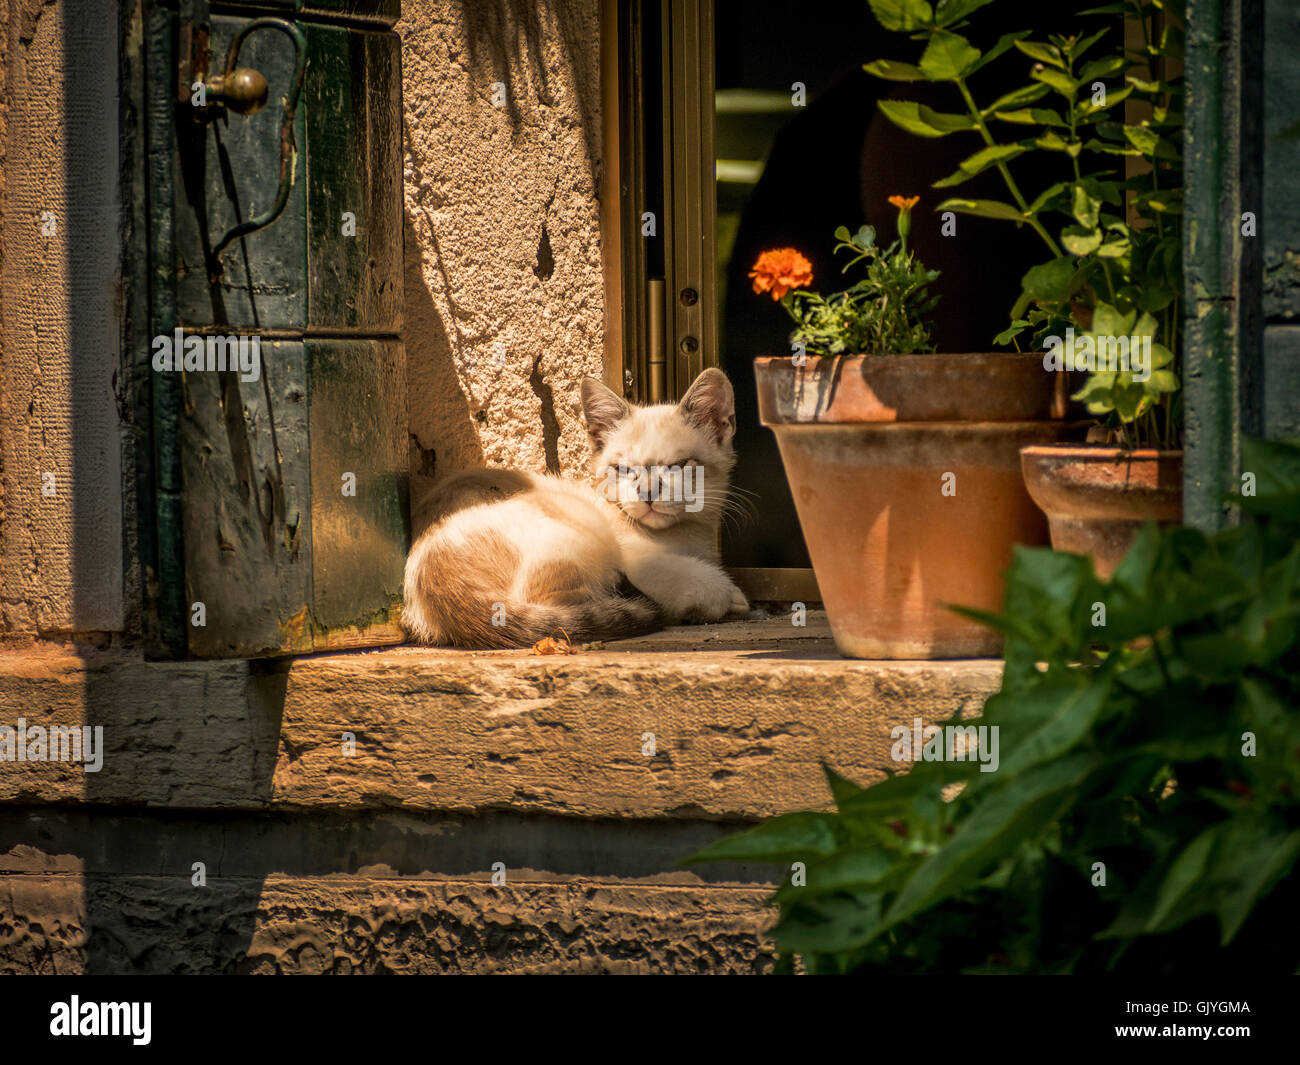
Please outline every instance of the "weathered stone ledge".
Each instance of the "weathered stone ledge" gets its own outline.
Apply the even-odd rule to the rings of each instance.
[[[582,881],[493,885],[475,881],[371,880],[360,878],[234,878],[196,888],[184,877],[0,876],[0,974],[419,973],[752,973],[770,968],[770,947],[763,935],[775,916],[762,906],[767,888],[706,886],[698,888]]]
[[[393,808],[452,811],[492,810],[618,818],[752,819],[828,801],[820,759],[858,781],[875,778],[891,763],[889,733],[893,725],[976,713],[999,684],[1001,662],[865,662],[837,658],[823,615],[810,614],[807,629],[793,629],[788,620],[683,628],[573,656],[534,656],[527,652],[472,653],[410,647],[311,656],[278,662],[148,662],[124,652],[0,652],[0,724],[104,726],[105,759],[98,774],[60,762],[0,762],[0,802],[291,810]],[[345,733],[355,737],[355,753],[345,754]]]

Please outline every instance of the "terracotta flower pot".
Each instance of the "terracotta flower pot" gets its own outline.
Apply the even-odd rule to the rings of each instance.
[[[938,658],[992,656],[1001,652],[1000,634],[946,610],[945,602],[996,610],[1002,607],[1003,577],[1015,544],[1046,544],[1046,521],[1025,490],[1019,456],[1021,447],[1078,437],[1079,428],[1063,421],[1068,396],[1065,375],[1044,371],[1040,354],[974,354],[810,358],[799,368],[788,358],[755,359],[760,420],[774,430],[837,647],[848,658]]]
[[[1182,519],[1182,451],[1137,450],[1129,453],[1116,448],[1088,446],[1029,446],[1021,451],[1022,470],[1029,493],[1048,518],[1054,549],[1091,555],[1099,577],[1108,578],[1123,557],[1140,527],[1149,519],[1165,525]]]

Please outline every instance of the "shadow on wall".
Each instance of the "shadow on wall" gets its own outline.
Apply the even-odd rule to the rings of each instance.
[[[418,536],[425,524],[425,503],[438,473],[482,466],[486,462],[476,427],[476,415],[482,413],[462,388],[456,367],[452,343],[422,274],[421,242],[409,211],[404,222],[405,341],[408,389],[408,423],[410,436],[412,537]],[[443,259],[436,234],[430,225],[427,239],[440,270]]]
[[[562,126],[579,125],[590,189],[598,188],[600,176],[600,24],[598,0],[459,0],[460,33],[468,52],[464,107],[479,108],[497,82],[504,87],[502,108],[509,123],[512,147],[520,148],[523,135],[555,123],[558,111]],[[485,455],[477,436],[486,431],[489,397],[472,394],[480,385],[451,359],[460,352],[456,320],[436,321],[436,310],[422,279],[416,226],[408,215],[406,231],[407,261],[407,350],[411,394],[412,463],[412,535],[418,535],[425,515],[423,500],[431,486],[430,477],[485,464]],[[540,429],[540,447],[547,472],[560,473],[563,430],[559,416],[579,381],[558,375],[545,353],[531,358],[527,384],[538,404],[527,414],[537,422],[514,430],[530,436]],[[547,223],[555,197],[573,191],[564,171],[564,153],[537,163],[540,170],[560,169],[545,204],[535,204],[541,219],[532,274],[545,285],[555,274],[556,260]],[[425,214],[428,257],[445,276],[452,264],[445,261],[431,219]],[[421,325],[421,305],[430,311],[429,331]],[[438,305],[453,286],[443,283]],[[461,398],[473,420],[466,424]],[[427,374],[431,388],[422,388],[421,377]],[[490,431],[499,433],[506,427],[495,424]],[[429,448],[435,452],[436,462],[429,462]],[[521,417],[517,406],[509,417]]]
[[[535,98],[541,107],[554,107],[556,100],[543,49],[545,15],[549,24],[557,28],[563,42],[563,56],[571,66],[569,82],[576,92],[592,185],[598,186],[600,102],[585,91],[588,87],[599,87],[599,8],[594,0],[463,0],[459,4],[474,77],[468,81],[470,96],[466,106],[477,105],[476,94],[495,81],[506,86],[505,108],[511,121],[512,137],[517,137],[524,122],[516,101]]]

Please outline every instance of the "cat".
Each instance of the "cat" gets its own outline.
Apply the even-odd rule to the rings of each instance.
[[[588,483],[508,470],[478,469],[453,475],[436,488],[429,502],[431,524],[415,541],[405,569],[403,623],[415,642],[474,648],[527,647],[548,636],[565,636],[573,643],[634,637],[676,623],[709,621],[748,613],[748,600],[719,566],[716,542],[735,459],[731,441],[735,430],[734,393],[726,375],[713,368],[702,371],[678,404],[632,405],[592,377],[580,385],[583,412],[594,455]]]

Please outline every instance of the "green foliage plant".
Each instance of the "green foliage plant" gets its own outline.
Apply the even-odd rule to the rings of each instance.
[[[850,287],[828,296],[798,285],[811,280],[811,272],[785,279],[791,290],[782,293],[782,287],[755,285],[755,291],[770,291],[796,324],[789,337],[792,347],[807,354],[830,356],[853,354],[893,355],[933,352],[932,323],[926,319],[939,300],[927,288],[940,274],[926,268],[906,246],[914,198],[890,197],[899,210],[898,239],[883,249],[877,242],[875,228],[866,224],[853,233],[844,225],[836,229],[834,255],[846,250],[851,256],[842,269],[842,273],[862,264],[865,275]],[[793,249],[779,249],[770,254],[796,254]],[[751,277],[759,272],[765,258],[761,256]]]
[[[1076,395],[1123,446],[1179,447],[1181,417],[1178,366],[1182,281],[1181,255],[1183,86],[1180,78],[1159,80],[1154,73],[1183,60],[1182,0],[1126,0],[1079,12],[1079,18],[1124,16],[1142,25],[1143,46],[1125,49],[1116,23],[1093,31],[1031,39],[1029,31],[1008,32],[983,53],[961,33],[969,17],[995,0],[868,0],[877,19],[886,30],[907,33],[924,44],[917,65],[881,59],[865,66],[870,73],[890,81],[953,85],[965,107],[957,113],[941,113],[910,100],[883,100],[878,108],[899,127],[926,139],[967,134],[982,144],[935,188],[954,188],[991,169],[999,173],[1009,198],[1002,201],[953,196],[937,204],[935,211],[971,214],[1031,228],[1040,238],[1048,258],[1026,271],[1010,325],[994,342],[1019,346],[1022,333],[1037,347],[1069,330],[1096,331],[1095,318],[1129,322],[1170,358],[1151,379],[1138,369],[1121,369],[1102,379],[1093,374]],[[981,106],[971,82],[989,63],[1028,62],[1027,84]],[[1035,152],[1068,161],[1067,178],[1037,190],[1024,188],[1015,172]],[[1110,159],[1118,166],[1140,159],[1129,178],[1095,161]],[[1125,121],[1128,101],[1140,102],[1140,120]],[[1158,40],[1149,33],[1152,15],[1166,19]]]
[[[866,275],[851,287],[827,298],[806,289],[792,293],[788,310],[797,325],[790,335],[791,344],[802,343],[808,353],[830,355],[863,353],[882,354],[933,353],[932,324],[925,319],[939,299],[928,294],[927,286],[939,277],[939,272],[925,268],[901,239],[883,250],[876,244],[874,227],[864,226],[852,235],[846,227],[837,228],[835,253],[844,248],[854,254],[843,269],[865,262]]]
[[[774,933],[781,971],[789,971],[797,954],[814,973],[1049,973],[1158,975],[1300,972],[1300,926],[1294,911],[1300,888],[1300,443],[1246,441],[1241,524],[1210,536],[1189,528],[1147,526],[1109,581],[1099,581],[1086,557],[1018,547],[1000,615],[964,610],[1005,634],[1003,681],[978,723],[1000,729],[997,770],[983,773],[976,761],[924,760],[863,789],[826,768],[834,808],[790,813],[718,842],[689,859],[781,862]]]

